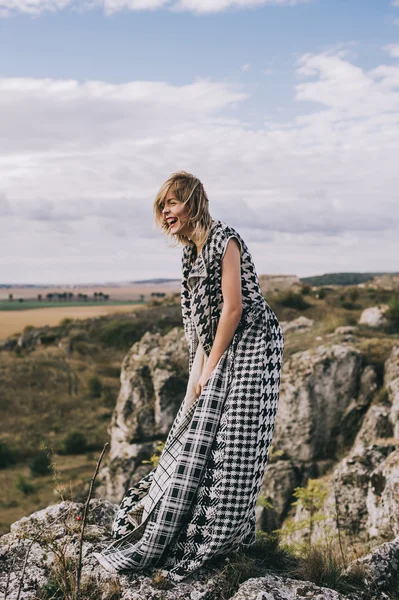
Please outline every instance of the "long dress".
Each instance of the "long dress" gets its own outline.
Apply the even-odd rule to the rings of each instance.
[[[115,517],[112,533],[115,540],[100,553],[95,554],[100,563],[111,572],[131,570],[138,571],[150,566],[159,566],[167,579],[177,582],[187,577],[212,557],[250,546],[255,540],[255,507],[262,483],[273,435],[279,398],[284,341],[282,330],[276,316],[262,295],[251,255],[244,241],[236,230],[221,221],[213,221],[211,230],[200,254],[195,258],[195,246],[184,245],[182,259],[182,316],[189,353],[189,377],[186,394],[170,430],[157,467],[126,492]],[[221,265],[228,241],[233,237],[238,240],[241,252],[241,273],[243,312],[234,336],[199,395],[195,396],[195,387],[209,357],[223,305],[221,286]]]

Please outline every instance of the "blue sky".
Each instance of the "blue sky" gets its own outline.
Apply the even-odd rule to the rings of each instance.
[[[173,172],[184,168],[201,178],[210,198],[211,215],[234,226],[250,247],[259,273],[309,275],[337,271],[399,271],[399,177],[396,165],[399,148],[399,2],[387,0],[95,0],[0,0],[0,283],[70,283],[128,280],[165,276],[180,277],[180,248],[170,248],[152,223],[152,202],[161,184]]]

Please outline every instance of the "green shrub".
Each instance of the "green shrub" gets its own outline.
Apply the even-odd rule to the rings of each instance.
[[[5,442],[1,441],[0,442],[0,468],[5,468],[13,464],[15,464],[16,460],[17,459],[16,454]]]
[[[341,305],[343,309],[352,310],[359,308],[359,306],[354,303],[350,301],[343,301]]]
[[[51,460],[49,456],[43,449],[40,453],[33,457],[29,465],[32,475],[48,475],[51,471]]]
[[[392,297],[389,302],[389,309],[385,312],[385,316],[387,320],[388,326],[388,330],[392,333],[399,333],[399,298]]]
[[[88,444],[84,434],[76,430],[73,430],[64,438],[63,443],[63,448],[64,454],[74,455],[75,454],[82,454],[86,452]]]
[[[34,493],[35,491],[36,493],[36,486],[33,485],[24,475],[20,474],[17,479],[16,484],[16,488],[25,495],[29,495]]]
[[[116,348],[124,349],[130,346],[141,338],[142,333],[134,322],[130,321],[126,322],[119,320],[114,320],[104,324],[98,334],[99,339],[104,345]]]
[[[356,302],[356,301],[359,297],[359,291],[357,288],[353,288],[349,290],[349,297],[351,301],[352,302]]]
[[[311,286],[307,285],[303,286],[300,292],[303,295],[309,295],[311,292]]]
[[[325,288],[321,288],[318,292],[317,294],[319,299],[324,299],[326,297],[326,293],[327,293]]]
[[[97,375],[95,375],[90,378],[88,382],[88,386],[89,392],[91,397],[95,398],[99,398],[101,395],[103,388],[101,381]]]
[[[292,308],[298,310],[304,310],[312,306],[304,299],[302,295],[291,291],[284,294],[280,300],[280,304],[286,307]]]

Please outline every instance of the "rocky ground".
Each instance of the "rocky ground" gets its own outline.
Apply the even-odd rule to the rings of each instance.
[[[111,541],[110,532],[117,505],[104,500],[95,499],[90,501],[83,545],[83,565],[81,581],[81,599],[116,600],[226,600],[296,600],[300,598],[311,598],[315,600],[382,600],[394,597],[389,593],[397,585],[399,569],[399,537],[374,549],[373,552],[348,566],[347,573],[357,573],[357,580],[368,592],[352,592],[345,594],[288,575],[263,563],[257,565],[257,577],[249,577],[242,585],[234,579],[233,571],[227,569],[228,559],[220,559],[217,563],[200,569],[195,575],[178,584],[172,584],[158,576],[156,569],[147,570],[145,574],[110,574],[100,566],[93,554],[100,551]],[[75,561],[77,557],[83,505],[69,502],[62,502],[37,512],[13,524],[10,533],[0,537],[0,592],[9,600],[34,600],[56,598],[71,598],[75,577]],[[362,566],[360,579],[358,570],[359,562]]]

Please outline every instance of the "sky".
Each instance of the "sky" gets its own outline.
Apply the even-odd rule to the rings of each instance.
[[[181,246],[172,244],[153,223],[153,203],[158,190],[172,173],[183,169],[201,178],[209,198],[211,216],[232,226],[247,244],[259,274],[294,274],[300,277],[333,272],[399,271],[399,0],[0,0],[0,284],[47,284],[94,283],[181,277]]]

